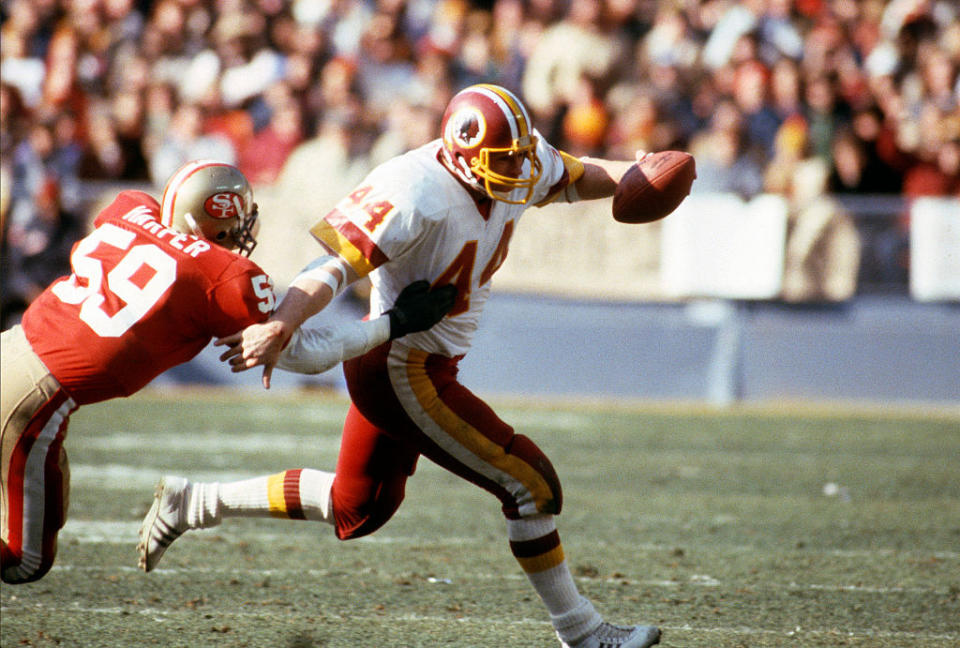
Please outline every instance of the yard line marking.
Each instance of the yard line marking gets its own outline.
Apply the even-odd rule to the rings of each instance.
[[[871,638],[948,641],[960,640],[960,633],[935,633],[892,631],[879,631],[871,629],[833,630],[804,629],[799,627],[792,630],[763,628],[753,628],[746,626],[725,627],[721,626],[701,627],[685,624],[680,626],[660,625],[664,631],[683,633],[703,633],[733,635],[824,636],[845,636],[851,638]],[[456,617],[408,613],[394,616],[351,614],[347,617],[342,615],[330,615],[354,622],[370,622],[381,624],[388,618],[391,622],[432,623],[456,623],[480,625],[502,625],[506,626],[531,625],[550,627],[548,621],[528,618],[508,620],[501,617]],[[155,608],[133,609],[122,607],[91,607],[75,605],[66,606],[39,604],[21,606],[3,606],[3,610],[9,613],[23,611],[33,614],[42,610],[61,613],[137,615],[153,617],[156,622],[165,622],[167,618],[194,617],[196,613],[192,610],[174,610]],[[275,613],[269,611],[257,612],[217,610],[215,614],[220,617],[239,618],[261,618],[271,616]]]
[[[100,520],[87,520],[69,519],[61,532],[61,537],[85,544],[122,544],[137,539],[140,521]],[[794,551],[803,555],[822,555],[855,558],[871,558],[895,556],[933,558],[940,560],[960,560],[960,552],[939,550],[931,551],[905,550],[884,548],[857,550],[829,549],[817,550],[806,548],[799,550],[792,550],[788,548],[762,547],[766,551],[790,553]],[[316,525],[302,526],[298,529],[285,531],[244,531],[233,534],[228,528],[222,527],[192,531],[190,535],[221,533],[225,542],[234,543],[256,541],[270,543],[282,541],[302,532],[317,535],[306,529],[323,528]],[[382,534],[363,537],[350,542],[366,544],[388,544],[421,546],[425,544],[423,537]],[[429,544],[456,545],[488,544],[488,539],[471,536],[447,536],[440,538],[432,538]],[[631,544],[632,550],[650,552],[673,552],[677,547],[672,544],[646,543]],[[759,547],[752,545],[721,546],[721,553],[754,553]],[[150,500],[146,494],[141,500],[145,512]],[[110,465],[100,469],[111,475]],[[156,477],[148,482],[151,488],[156,484]],[[225,481],[225,479],[211,479],[207,481]],[[220,476],[228,476],[232,473],[223,472]],[[277,521],[264,519],[270,524]]]
[[[937,594],[946,593],[946,586],[940,588],[934,587],[871,586],[838,584],[796,583],[774,583],[746,584],[735,581],[722,582],[711,577],[700,575],[692,575],[686,580],[634,579],[626,576],[614,577],[576,577],[579,581],[620,586],[625,585],[671,589],[686,587],[718,588],[727,585],[741,589],[775,591],[821,591],[854,592],[883,595],[894,594]],[[307,576],[319,578],[343,574],[341,569],[227,568],[210,567],[170,568],[161,568],[150,571],[154,577],[194,576],[199,575],[242,576],[259,579],[269,577],[288,578]],[[74,572],[105,572],[142,573],[139,568],[126,565],[54,565],[51,571]],[[504,573],[471,573],[456,578],[461,582],[480,581],[526,581],[526,577],[520,572]],[[369,576],[375,573],[371,567],[357,571],[357,576]],[[452,584],[444,581],[451,578],[440,576],[437,582],[439,586]],[[397,574],[384,572],[383,578],[393,579]]]
[[[181,451],[188,450],[220,455],[226,453],[255,453],[265,451],[279,452],[285,449],[299,453],[307,446],[311,452],[331,452],[335,454],[339,449],[340,439],[339,435],[313,433],[297,434],[284,434],[280,433],[262,434],[228,433],[218,430],[192,430],[189,435],[151,435],[128,432],[118,432],[83,440],[84,449],[116,451],[141,451],[146,448],[162,457],[161,451]]]
[[[879,631],[871,629],[841,630],[828,630],[806,629],[799,627],[792,630],[784,630],[753,628],[747,626],[727,627],[697,627],[687,624],[678,626],[660,625],[662,630],[672,632],[697,632],[714,634],[775,635],[797,637],[805,635],[818,636],[843,636],[851,638],[871,638],[950,641],[960,639],[960,634],[952,633],[916,633],[900,631]]]

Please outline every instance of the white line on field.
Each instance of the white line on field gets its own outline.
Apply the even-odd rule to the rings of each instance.
[[[192,452],[241,454],[265,451],[306,450],[312,453],[328,452],[337,453],[340,443],[339,428],[347,410],[304,409],[299,406],[283,410],[286,424],[291,424],[291,416],[304,423],[303,433],[273,433],[269,434],[217,429],[196,429],[187,434],[158,435],[123,430],[82,438],[84,449],[118,451],[140,451],[146,449],[160,457],[165,452]],[[542,412],[518,410],[509,412],[511,423],[515,427],[534,426],[569,432],[579,431],[590,427],[590,417],[570,412]],[[277,407],[266,407],[259,418],[275,424],[278,414]],[[257,410],[246,410],[246,416],[257,414]],[[320,425],[333,428],[316,432]]]
[[[70,519],[61,532],[60,537],[81,544],[119,544],[136,543],[140,521],[122,521],[84,520]],[[807,555],[823,555],[852,558],[871,558],[895,556],[933,558],[939,560],[960,560],[960,551],[908,551],[884,548],[858,550],[830,549],[817,550],[808,547],[797,551]],[[426,544],[457,545],[487,544],[489,540],[483,537],[469,536],[457,536],[435,537],[426,542],[422,536],[406,536],[382,533],[350,541],[356,543],[422,546]],[[217,533],[227,542],[257,542],[272,543],[289,540],[294,534],[289,532],[252,531],[246,530],[236,534],[234,538],[228,537],[229,527],[218,527],[198,532],[205,535]],[[631,543],[631,548],[637,551],[660,552],[673,552],[676,546],[653,543]],[[295,533],[309,528],[317,530],[306,533],[318,536],[330,536],[330,527],[320,524],[305,525],[301,524]],[[736,553],[745,553],[758,551],[755,545],[733,545],[722,547],[723,552]],[[145,511],[150,499],[144,498],[142,503]],[[264,522],[276,523],[275,518]]]
[[[198,430],[184,435],[157,436],[124,432],[113,433],[82,440],[84,449],[119,451],[147,451],[159,459],[169,452],[178,453],[195,452],[211,454],[253,454],[266,451],[273,452],[308,452],[312,454],[322,452],[337,453],[340,443],[339,435],[312,433],[298,434],[254,434]]]
[[[342,570],[302,569],[265,569],[243,568],[192,567],[188,568],[157,568],[151,572],[151,578],[208,575],[227,577],[242,577],[249,580],[258,580],[269,577],[292,579],[305,576],[322,579],[333,574],[340,577]],[[898,594],[943,594],[945,590],[933,587],[869,586],[862,585],[799,583],[777,583],[768,582],[757,584],[735,583],[737,587],[752,590],[779,591],[817,591],[856,592],[881,595]],[[686,587],[722,588],[724,583],[710,576],[695,574],[684,580],[633,579],[625,576],[600,578],[592,577],[577,577],[580,581],[620,586],[624,585],[672,589]],[[130,566],[55,565],[51,571],[74,572],[107,572],[140,573],[140,569]],[[484,580],[493,581],[525,581],[526,577],[520,573],[471,573],[463,578],[464,582]],[[432,577],[427,582],[441,586],[452,586],[455,580],[448,577]],[[357,572],[359,576],[372,574],[374,570],[364,569]]]
[[[943,634],[933,633],[893,631],[878,631],[870,629],[826,630],[795,628],[791,630],[762,628],[752,628],[747,626],[725,627],[721,626],[701,627],[685,624],[678,626],[660,626],[664,631],[682,633],[702,633],[732,635],[773,635],[795,637],[808,636],[845,636],[851,638],[875,638],[917,640],[954,641],[960,638],[960,634],[952,633]],[[507,620],[502,618],[437,616],[407,613],[400,615],[330,615],[351,622],[370,622],[381,624],[388,620],[392,623],[404,622],[411,623],[457,623],[487,626],[494,625],[531,625],[549,627],[547,621],[525,618]],[[32,614],[41,611],[64,613],[116,615],[135,614],[152,617],[157,622],[164,622],[169,618],[177,619],[185,616],[195,618],[196,610],[175,610],[155,608],[131,609],[127,607],[85,607],[77,605],[60,606],[35,603],[31,605],[15,606],[3,606],[2,611],[8,613],[23,611]],[[272,617],[276,613],[267,611],[259,612],[218,610],[212,613],[221,618],[255,618]]]

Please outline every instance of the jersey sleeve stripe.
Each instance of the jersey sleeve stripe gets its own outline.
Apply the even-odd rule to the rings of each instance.
[[[379,247],[351,221],[335,209],[309,231],[313,236],[333,253],[343,258],[359,277],[366,276],[375,269],[389,260]]]

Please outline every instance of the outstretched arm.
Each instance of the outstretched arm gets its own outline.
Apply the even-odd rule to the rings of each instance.
[[[573,184],[578,200],[588,200],[604,198],[612,196],[620,180],[630,167],[643,158],[648,153],[638,150],[635,161],[622,161],[585,157],[580,158],[584,168],[583,175]]]
[[[280,355],[276,366],[282,369],[299,373],[316,374],[326,371],[343,361],[363,354],[391,339],[402,337],[406,334],[429,329],[446,315],[456,301],[456,287],[449,285],[430,290],[428,281],[419,281],[411,284],[400,293],[393,308],[373,320],[351,322],[335,328],[310,329],[298,328]]]
[[[220,360],[229,361],[234,372],[242,371],[260,365],[264,366],[263,375],[263,386],[269,389],[270,377],[282,350],[286,346],[294,332],[303,322],[326,307],[337,293],[356,278],[345,267],[335,256],[319,258],[295,278],[277,309],[265,323],[252,325],[233,335],[217,339],[214,345],[225,345],[229,347],[221,356]]]

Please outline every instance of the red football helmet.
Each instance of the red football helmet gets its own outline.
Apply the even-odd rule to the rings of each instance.
[[[442,121],[443,156],[448,167],[467,183],[488,194],[491,198],[513,204],[524,204],[529,200],[542,172],[542,164],[536,153],[537,138],[533,133],[532,124],[526,108],[514,94],[502,87],[490,84],[478,84],[463,89],[452,98],[445,111]],[[491,170],[491,157],[498,154],[512,154],[521,156],[524,160],[522,173],[518,178]],[[512,198],[512,191],[525,188],[525,193],[520,198]]]

